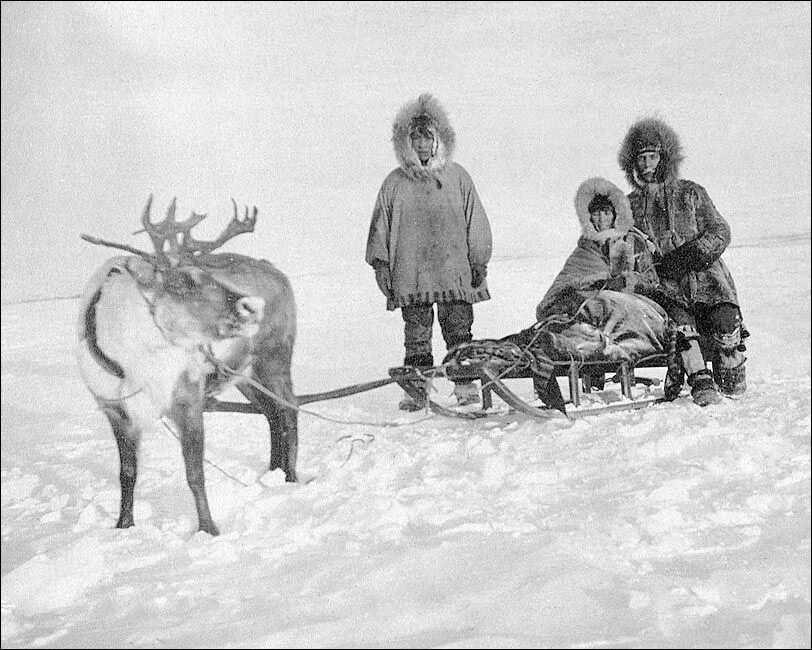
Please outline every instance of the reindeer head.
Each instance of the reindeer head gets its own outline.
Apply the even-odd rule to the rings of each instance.
[[[262,297],[246,295],[213,278],[207,271],[194,266],[182,266],[174,268],[156,270],[152,287],[154,308],[153,317],[165,336],[174,343],[183,347],[204,344],[218,340],[235,337],[250,338],[258,332],[266,302]]]
[[[220,280],[215,279],[205,264],[206,256],[236,235],[253,231],[258,213],[255,206],[250,217],[246,206],[245,219],[240,220],[234,200],[234,217],[217,239],[210,241],[195,240],[190,233],[191,229],[207,216],[194,213],[183,222],[175,221],[176,199],[171,200],[164,221],[153,223],[150,218],[151,194],[141,217],[142,229],[135,233],[146,232],[152,241],[156,253],[148,253],[129,246],[82,235],[86,241],[125,250],[141,257],[146,263],[130,259],[127,268],[152,306],[152,315],[156,323],[173,343],[180,346],[199,345],[216,340],[235,337],[249,338],[257,334],[266,303],[262,297],[248,295]]]

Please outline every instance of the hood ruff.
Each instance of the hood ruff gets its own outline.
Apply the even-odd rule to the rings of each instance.
[[[600,243],[607,240],[625,236],[633,226],[633,216],[629,200],[619,188],[609,181],[598,176],[584,181],[577,190],[574,202],[577,216],[581,227],[582,236],[593,241]],[[591,221],[588,206],[597,194],[606,196],[613,205],[616,217],[613,228],[598,233]]]
[[[574,202],[577,216],[581,226],[582,238],[594,242],[608,251],[610,272],[614,277],[635,269],[635,259],[634,244],[627,238],[633,228],[633,215],[629,199],[620,189],[608,180],[595,176],[583,182],[577,190]],[[597,194],[607,196],[615,211],[615,222],[612,228],[598,232],[591,221],[588,207]]]
[[[618,158],[618,163],[625,174],[627,180],[632,187],[641,189],[647,184],[640,180],[636,172],[635,165],[638,151],[641,145],[656,142],[660,144],[660,166],[658,170],[658,182],[666,184],[679,178],[679,167],[684,159],[682,146],[678,137],[674,130],[660,119],[651,117],[641,119],[634,123],[627,133],[622,143]]]
[[[400,167],[407,175],[416,180],[436,180],[446,166],[452,159],[456,138],[454,131],[443,108],[431,94],[425,93],[420,95],[416,101],[410,102],[403,106],[398,113],[393,124],[392,137],[394,151]],[[410,131],[413,119],[419,116],[428,116],[431,123],[429,127],[434,137],[434,145],[432,155],[425,166],[423,166],[411,144]]]

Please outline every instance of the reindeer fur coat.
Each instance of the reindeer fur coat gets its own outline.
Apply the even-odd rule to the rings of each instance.
[[[644,232],[656,246],[655,257],[661,258],[679,249],[689,269],[680,279],[661,278],[659,293],[667,300],[688,308],[698,303],[708,306],[724,303],[739,304],[734,281],[721,256],[731,241],[730,226],[717,210],[705,189],[696,183],[679,178],[679,166],[683,159],[682,147],[677,135],[668,125],[655,118],[645,118],[634,124],[625,137],[618,156],[618,162],[633,190],[628,196],[632,209],[635,226]],[[655,183],[646,184],[638,176],[635,169],[636,156],[640,146],[651,142],[660,144],[660,162]]]
[[[472,287],[471,266],[488,264],[491,256],[492,240],[489,222],[473,182],[464,168],[452,160],[455,142],[455,134],[443,109],[431,95],[423,94],[415,101],[404,106],[394,120],[392,141],[399,166],[388,175],[379,191],[369,229],[365,260],[371,265],[388,264],[392,280],[392,294],[386,303],[389,310],[412,305],[459,301],[473,303],[490,299],[486,280],[477,288]],[[422,165],[411,144],[410,129],[413,119],[420,116],[429,116],[436,148],[426,165]]]

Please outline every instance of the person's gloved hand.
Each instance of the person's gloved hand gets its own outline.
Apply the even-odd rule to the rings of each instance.
[[[471,268],[471,274],[472,278],[471,283],[472,288],[478,288],[483,282],[487,275],[487,269],[486,265],[473,265]]]
[[[682,245],[662,257],[659,261],[655,261],[655,268],[658,275],[662,278],[674,280],[679,280],[690,271],[703,271],[710,267],[714,260],[706,258],[697,240],[693,240]]]
[[[387,264],[384,263],[375,265],[375,276],[376,282],[380,290],[387,299],[391,297],[392,287],[392,283],[390,270]]]
[[[686,258],[680,250],[677,249],[667,254],[655,262],[655,270],[660,278],[674,280],[680,280],[689,270]]]

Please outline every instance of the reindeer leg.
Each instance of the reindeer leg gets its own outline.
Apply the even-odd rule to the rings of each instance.
[[[242,384],[238,386],[239,390],[253,403],[259,407],[268,421],[270,433],[270,454],[269,471],[280,468],[284,471],[287,482],[297,482],[296,465],[298,450],[298,415],[295,409],[284,407],[254,387]],[[263,372],[259,379],[260,383],[272,393],[291,404],[296,404],[296,398],[293,392],[292,383],[289,377],[274,375]]]
[[[202,382],[192,382],[185,376],[179,380],[173,394],[173,404],[170,415],[178,427],[183,455],[187,481],[194,498],[198,516],[199,529],[214,536],[219,535],[219,531],[212,519],[209,508],[205,486],[205,477],[203,466],[205,439],[203,421],[203,408],[204,402]]]
[[[140,431],[134,428],[132,421],[127,412],[120,403],[103,402],[99,399],[98,403],[110,424],[118,446],[120,461],[120,470],[119,474],[121,495],[120,500],[120,515],[115,528],[127,528],[134,525],[133,507],[134,493],[134,488],[137,476],[137,455],[140,438]]]
[[[298,454],[298,412],[292,409],[281,409],[280,417],[281,439],[281,445],[283,449],[282,467],[285,472],[287,482],[297,482],[296,465]],[[291,389],[289,400],[296,400]]]

